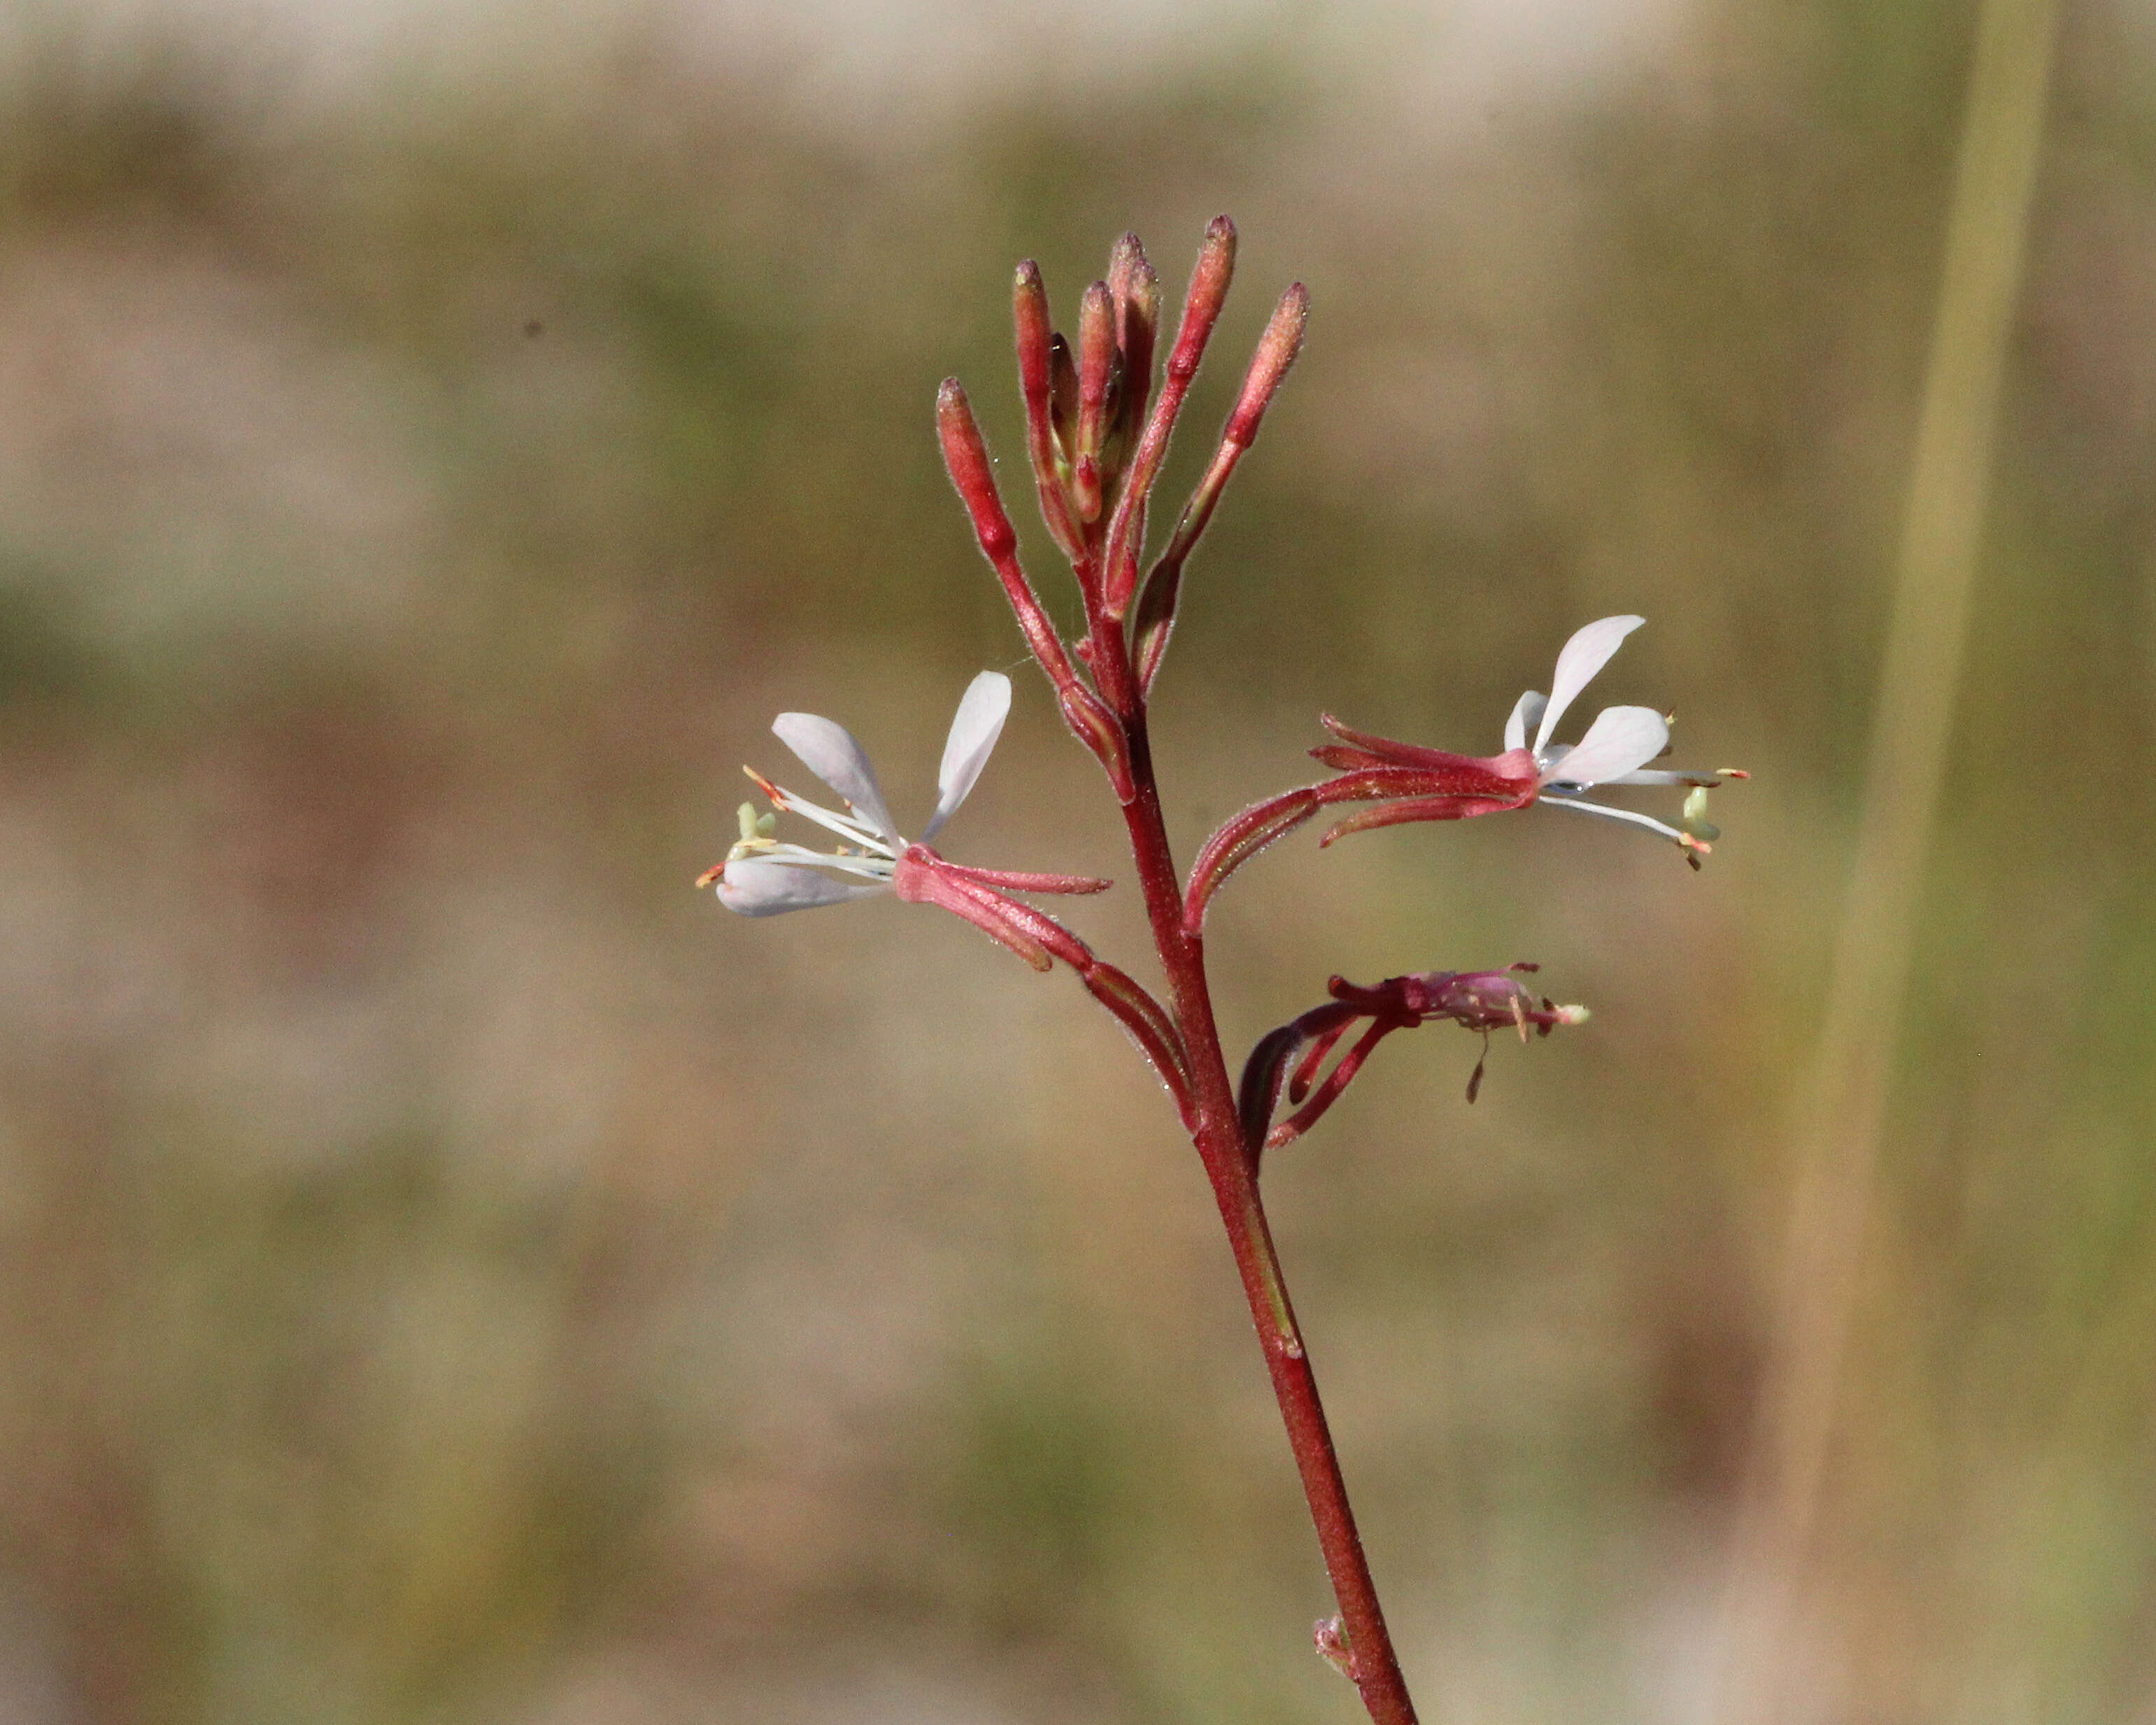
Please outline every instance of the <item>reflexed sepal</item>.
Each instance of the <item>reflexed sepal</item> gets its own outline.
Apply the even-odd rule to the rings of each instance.
[[[1180,1036],[1165,1009],[1144,988],[1115,966],[1095,958],[1081,973],[1086,987],[1118,1019],[1154,1067],[1188,1124],[1193,1119],[1192,1086],[1187,1055]]]
[[[1377,804],[1337,824],[1321,839],[1321,848],[1352,832],[1406,822],[1460,819],[1523,807],[1535,800],[1540,790],[1533,759],[1523,748],[1491,757],[1467,757],[1397,742],[1352,729],[1327,714],[1320,721],[1342,741],[1311,751],[1313,757],[1334,768],[1338,776],[1320,788],[1326,803],[1365,801]]]
[[[897,860],[893,880],[895,895],[903,901],[931,904],[962,916],[1045,973],[1057,958],[1081,971],[1091,962],[1091,954],[1082,941],[1045,914],[1009,897],[977,877],[983,872],[950,865],[927,846],[909,844]]]
[[[1184,927],[1194,934],[1201,929],[1211,897],[1241,864],[1313,816],[1325,803],[1319,787],[1303,787],[1254,805],[1229,819],[1209,838],[1193,865],[1184,907]]]

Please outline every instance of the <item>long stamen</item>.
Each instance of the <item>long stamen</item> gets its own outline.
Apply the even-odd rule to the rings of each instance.
[[[1540,806],[1557,808],[1604,817],[1641,826],[1673,842],[1689,853],[1710,853],[1711,845],[1652,818],[1633,811],[1582,801],[1570,794],[1547,792],[1537,800]]]
[[[878,880],[892,879],[896,864],[881,857],[821,852],[789,843],[778,843],[755,853],[767,859],[788,865]]]
[[[891,843],[860,820],[826,810],[772,783],[751,768],[744,766],[743,771],[778,809],[800,815],[827,829],[849,842],[869,849],[886,858],[895,858],[896,853]]]

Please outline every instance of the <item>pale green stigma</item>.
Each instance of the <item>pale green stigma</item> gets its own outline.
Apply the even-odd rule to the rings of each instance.
[[[729,852],[729,861],[773,848],[776,824],[776,814],[767,812],[759,814],[752,803],[745,802],[738,806],[737,817],[741,838]]]
[[[1691,790],[1685,799],[1679,824],[1686,834],[1703,843],[1711,843],[1720,836],[1720,827],[1705,819],[1709,787],[1697,786]]]

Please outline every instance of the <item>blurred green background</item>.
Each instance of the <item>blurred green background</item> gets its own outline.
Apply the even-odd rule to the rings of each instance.
[[[1309,1650],[1332,1606],[1210,1199],[1172,1116],[1114,1026],[956,923],[890,902],[751,923],[689,889],[730,839],[744,762],[801,780],[766,726],[784,707],[827,713],[867,743],[904,822],[917,820],[952,704],[983,666],[1018,671],[1006,742],[945,847],[960,860],[1127,875],[1092,763],[1062,733],[941,474],[930,408],[938,379],[965,378],[1022,502],[1007,285],[1039,258],[1061,317],[1135,227],[1178,294],[1206,219],[1229,211],[1244,234],[1240,284],[1170,466],[1171,498],[1192,480],[1274,296],[1292,278],[1314,299],[1305,354],[1195,564],[1156,734],[1178,841],[1310,771],[1322,707],[1354,723],[1471,752],[1575,626],[1612,611],[1650,620],[1591,693],[1677,709],[1686,763],[1752,769],[1717,800],[1727,834],[1705,872],[1625,829],[1530,812],[1384,833],[1250,868],[1212,924],[1216,981],[1236,1047],[1348,976],[1534,960],[1587,1029],[1499,1045],[1479,1104],[1460,1096],[1476,1044],[1445,1026],[1393,1043],[1268,1189],[1381,1586],[1430,1722],[1702,1722],[1787,1207],[1794,1118],[1847,884],[1974,11],[1970,4],[1487,0],[1456,8],[15,8],[0,33],[0,1717],[19,1725],[1150,1725],[1350,1721],[1354,1696]],[[1792,1633],[1819,1722],[2156,1721],[2156,23],[2145,5],[2068,7],[1983,562],[1819,1532]],[[1149,975],[1129,886],[1073,913],[1110,956]]]

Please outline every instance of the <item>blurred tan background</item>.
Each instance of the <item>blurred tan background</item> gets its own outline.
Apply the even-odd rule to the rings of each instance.
[[[1446,1026],[1393,1042],[1320,1132],[1279,1159],[1268,1189],[1409,1678],[1432,1722],[1706,1722],[1750,1416],[1774,1346],[1792,1137],[1846,887],[1974,9],[1964,3],[1473,0],[1460,7],[12,6],[0,30],[0,1718],[11,1725],[1151,1725],[1359,1717],[1352,1692],[1311,1653],[1310,1620],[1331,1607],[1265,1379],[1202,1178],[1122,1039],[1064,975],[1043,980],[950,920],[886,901],[752,924],[689,882],[732,838],[740,762],[801,782],[766,726],[789,707],[839,717],[868,745],[902,819],[916,821],[954,700],[983,666],[1019,670],[1008,739],[945,847],[983,865],[1127,873],[1092,764],[1063,737],[942,475],[930,424],[937,381],[963,375],[1005,465],[1022,471],[1005,317],[1011,264],[1040,259],[1063,320],[1123,228],[1142,234],[1173,292],[1207,218],[1231,212],[1245,239],[1237,291],[1168,473],[1178,495],[1275,296],[1291,278],[1314,303],[1306,352],[1196,564],[1158,707],[1159,748],[1178,839],[1309,772],[1321,707],[1409,738],[1491,751],[1577,624],[1635,608],[1650,620],[1591,693],[1676,708],[1686,762],[1753,773],[1706,872],[1625,829],[1541,813],[1359,838],[1321,857],[1306,836],[1253,865],[1213,922],[1219,992],[1237,1047],[1314,1001],[1328,973],[1536,960],[1585,1030],[1494,1050],[1481,1102],[1462,1101],[1476,1044]],[[1938,844],[1864,1246],[1816,1534],[1784,1627],[1804,1716],[1830,1722],[2156,1721],[2156,18],[2144,4],[2066,8]],[[1141,969],[1128,887],[1075,913],[1111,956]]]

